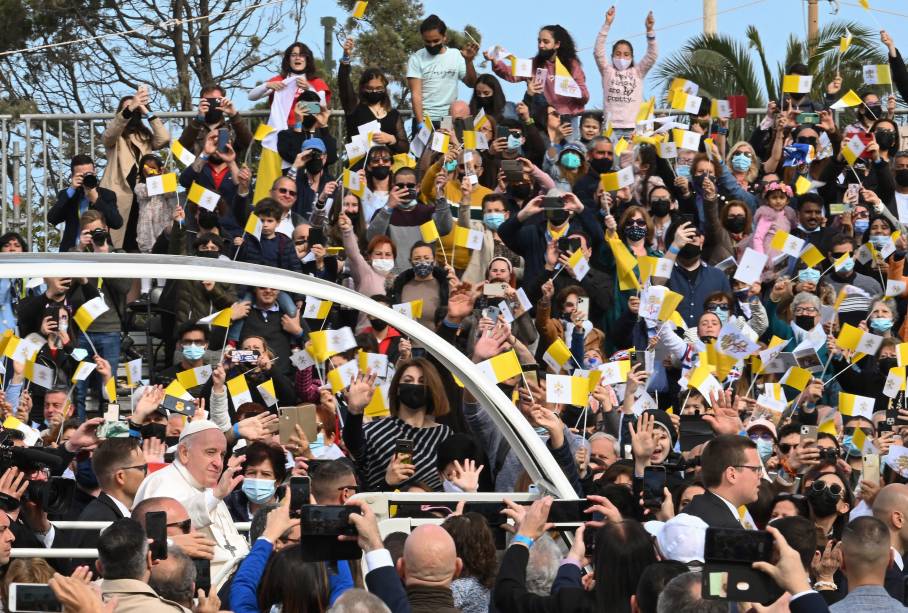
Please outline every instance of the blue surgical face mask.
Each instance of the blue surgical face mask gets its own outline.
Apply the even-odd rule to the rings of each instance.
[[[849,456],[858,456],[862,455],[862,451],[857,448],[854,444],[852,435],[845,435],[843,438],[842,445],[845,450]]]
[[[856,233],[863,234],[869,227],[869,219],[862,218],[854,220],[854,229]]]
[[[500,226],[504,223],[505,219],[504,213],[487,213],[483,215],[483,223],[489,230],[493,231],[497,231]]]
[[[844,260],[840,265],[838,269],[843,272],[848,273],[852,272],[854,268],[854,258],[850,256]]]
[[[763,461],[764,463],[772,456],[773,452],[773,441],[770,440],[758,439],[756,443],[758,453]]]
[[[266,502],[273,497],[275,490],[275,480],[271,479],[265,479],[245,478],[242,485],[242,491],[251,502],[261,504]]]
[[[890,237],[883,235],[873,235],[869,237],[870,241],[877,250],[883,249],[890,241]]]
[[[727,308],[718,308],[713,311],[719,320],[723,327],[728,320],[729,312]]]
[[[676,173],[679,177],[683,177],[689,179],[690,177],[690,165],[678,165],[676,168]]]
[[[590,357],[588,358],[584,358],[583,364],[585,370],[593,370],[597,368],[602,362],[596,357]]]
[[[744,172],[750,169],[751,165],[751,159],[749,156],[742,154],[735,154],[732,158],[732,167],[734,171],[740,172]]]
[[[444,163],[444,168],[446,172],[450,173],[455,171],[457,167],[457,161],[455,160],[451,160]]]
[[[562,156],[560,162],[563,167],[570,170],[575,170],[581,166],[581,160],[580,156],[572,152],[568,152]]]
[[[521,138],[510,134],[507,138],[507,148],[512,151],[520,149],[522,145]]]
[[[798,277],[800,281],[805,282],[817,283],[821,277],[820,271],[810,268],[806,268],[808,269],[803,269],[798,272]]]
[[[205,350],[204,346],[193,344],[183,346],[182,351],[183,356],[188,360],[194,361],[200,359],[204,356]]]
[[[324,433],[319,432],[315,440],[310,442],[310,449],[315,455],[318,450],[319,451],[325,447],[324,438]]]
[[[613,63],[616,69],[620,71],[626,70],[630,67],[632,60],[625,58],[619,58],[615,57],[617,58],[613,58]]]
[[[870,328],[878,332],[884,333],[890,330],[893,326],[893,322],[890,318],[884,317],[876,317],[874,318],[870,318],[869,323]]]

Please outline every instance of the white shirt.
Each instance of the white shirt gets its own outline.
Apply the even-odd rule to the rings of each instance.
[[[170,497],[180,502],[185,508],[195,529],[215,541],[216,545],[213,559],[211,563],[211,578],[217,577],[222,568],[233,558],[244,556],[250,551],[247,542],[238,532],[226,504],[215,496],[212,489],[201,487],[184,466],[176,459],[172,464],[151,474],[144,480],[136,494],[134,506],[146,499],[156,497]]]
[[[900,571],[904,571],[904,565],[903,558],[899,551],[894,548],[891,548],[893,557],[893,561]]]
[[[113,496],[109,494],[106,495],[113,501],[115,505],[124,518],[131,518],[131,513],[130,509],[123,504],[123,503]]]
[[[745,514],[742,523],[742,519],[737,507],[736,507],[730,502],[715,492],[711,492],[724,502],[734,516],[745,529],[755,529],[755,524],[753,520],[750,516],[749,511],[745,509]]]

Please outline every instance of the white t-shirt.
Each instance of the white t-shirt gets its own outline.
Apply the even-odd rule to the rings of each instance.
[[[458,50],[447,48],[444,52],[434,56],[428,53],[425,49],[421,49],[409,57],[406,78],[417,78],[422,80],[423,108],[433,121],[437,121],[448,115],[450,104],[456,100],[459,83],[466,75],[466,62]]]

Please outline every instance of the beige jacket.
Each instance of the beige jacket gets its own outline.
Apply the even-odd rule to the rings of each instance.
[[[101,585],[102,599],[106,602],[116,597],[118,602],[116,608],[116,613],[191,613],[190,610],[176,603],[161,598],[147,583],[133,579],[119,579],[115,580],[102,580]]]
[[[133,200],[133,191],[130,187],[127,178],[142,157],[167,145],[170,140],[170,135],[162,120],[156,117],[149,123],[153,134],[150,142],[138,134],[132,134],[127,137],[122,136],[123,131],[129,121],[119,112],[108,124],[102,136],[102,141],[105,148],[107,164],[100,185],[113,191],[117,197],[117,207],[125,223],[117,230],[110,230],[111,237],[116,248],[121,248]]]

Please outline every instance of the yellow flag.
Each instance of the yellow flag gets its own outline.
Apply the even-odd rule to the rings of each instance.
[[[514,349],[479,363],[477,366],[485,377],[490,380],[500,383],[506,380],[521,374],[522,370],[519,360]]]
[[[207,324],[219,327],[230,327],[231,319],[232,310],[230,306],[224,309],[199,320],[197,323],[202,324]]]
[[[806,248],[799,258],[807,264],[807,266],[812,268],[824,260],[823,254],[812,244],[808,244],[807,248]]]
[[[812,182],[808,179],[803,176],[798,176],[795,186],[795,190],[797,195],[802,195],[810,191],[812,187]]]
[[[77,310],[73,317],[76,322],[83,331],[87,331],[94,320],[102,314],[109,310],[102,296],[99,296],[86,302],[81,306]]]
[[[618,157],[626,150],[629,145],[627,141],[623,136],[614,146],[614,156]]]
[[[253,236],[257,239],[260,239],[262,230],[262,222],[254,213],[250,213],[244,228],[244,232]]]
[[[619,286],[621,290],[626,290],[633,289],[640,290],[641,286],[634,270],[637,264],[637,260],[629,251],[622,241],[617,238],[611,238],[608,242],[612,250],[616,263],[619,279]]]
[[[254,140],[261,141],[265,139],[269,134],[276,130],[271,126],[266,123],[261,123],[257,128],[254,136]]]
[[[420,231],[424,242],[429,243],[439,240],[440,236],[434,220],[430,220],[421,225],[420,226]]]
[[[177,140],[174,140],[171,145],[171,150],[175,158],[184,166],[189,166],[195,161],[196,157],[192,152],[188,150]]]
[[[805,369],[796,366],[792,366],[785,374],[780,381],[781,384],[787,385],[796,389],[802,392],[810,381],[812,376],[810,372]]]
[[[859,0],[859,2],[860,6],[866,10],[870,10],[870,5],[869,0]]]
[[[840,38],[840,42],[839,53],[844,54],[850,46],[853,36],[846,26],[845,35]]]
[[[819,425],[818,429],[818,433],[825,433],[829,434],[833,436],[837,436],[837,433],[834,420],[826,420]]]
[[[854,107],[863,103],[860,97],[853,89],[849,89],[849,91],[837,101],[831,105],[831,109],[838,109]]]
[[[356,19],[361,19],[363,18],[368,5],[368,2],[364,0],[358,0],[355,4],[351,16]]]
[[[112,403],[116,403],[117,398],[116,391],[116,381],[114,377],[111,377],[105,384],[103,389],[106,397],[108,401]]]
[[[641,103],[638,112],[636,119],[636,123],[644,122],[653,114],[655,102],[655,97],[651,97],[648,101]],[[616,155],[619,155],[616,151]]]
[[[792,74],[793,75],[785,75],[783,79],[783,92],[788,93],[809,93],[812,86],[812,76]]]
[[[544,355],[543,359],[555,372],[559,372],[564,365],[572,357],[569,349],[563,340],[559,338],[549,346]]]

